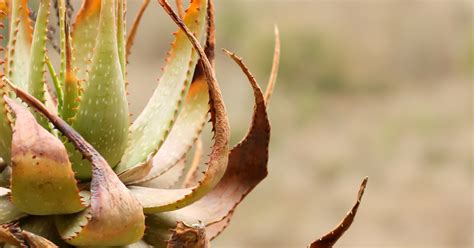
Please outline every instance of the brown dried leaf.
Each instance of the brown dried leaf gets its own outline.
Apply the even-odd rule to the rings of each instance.
[[[168,242],[167,248],[210,248],[209,241],[206,236],[206,228],[202,225],[195,225],[189,226],[183,222],[178,222],[176,228],[172,230],[172,234],[170,239]]]
[[[244,64],[241,59],[231,53],[226,51],[239,65],[247,76],[251,84],[254,93],[255,101],[254,113],[251,125],[248,132],[243,140],[233,148],[229,156],[229,162],[227,170],[219,184],[209,193],[199,201],[188,207],[173,212],[173,215],[179,216],[185,219],[197,219],[204,222],[206,226],[220,221],[229,216],[226,222],[230,221],[230,215],[236,207],[253,188],[266,177],[267,173],[268,152],[268,148],[270,136],[270,124],[268,119],[263,95],[261,90],[256,81]],[[219,233],[208,231],[208,235],[211,239]],[[222,231],[215,228],[211,230]]]
[[[339,238],[348,230],[352,223],[354,219],[358,209],[367,184],[368,178],[366,177],[361,184],[358,194],[356,203],[353,206],[342,221],[330,232],[311,244],[308,248],[332,248]]]

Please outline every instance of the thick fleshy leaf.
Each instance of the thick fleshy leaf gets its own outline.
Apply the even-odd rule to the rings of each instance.
[[[131,184],[138,184],[143,185],[150,181],[152,185],[165,185],[171,181],[180,172],[180,168],[176,169],[171,167],[183,165],[179,162],[191,148],[193,144],[199,136],[205,123],[207,114],[209,110],[209,91],[200,58],[194,72],[193,79],[182,109],[171,131],[163,145],[153,159],[152,168],[147,168],[142,165],[136,166],[123,172],[123,174],[128,174],[136,170],[147,171],[147,175],[134,181],[127,181]],[[214,12],[212,1],[208,1],[207,18],[207,30],[205,52],[212,66],[214,66],[215,52],[214,53],[215,43],[215,35]],[[167,174],[164,180],[156,178],[162,178],[163,174]]]
[[[155,179],[138,184],[138,186],[148,187],[149,188],[168,189],[173,187],[180,179],[183,174],[184,170],[186,166],[186,160],[183,158],[170,168],[161,175]]]
[[[118,55],[124,80],[125,80],[126,72],[126,51],[125,30],[126,24],[125,20],[126,4],[126,0],[115,0],[117,5],[116,19],[117,31],[117,41]]]
[[[130,128],[130,136],[127,148],[119,166],[115,169],[120,173],[141,163],[147,159],[151,154],[155,154],[162,144],[168,135],[177,117],[187,90],[191,81],[198,57],[192,46],[183,31],[178,31],[165,67],[163,74],[153,95],[145,108]],[[205,23],[207,0],[193,0],[189,8],[185,17],[186,24],[199,38],[202,35]]]
[[[46,94],[50,94],[45,89],[46,80],[45,76],[46,54],[46,48],[49,18],[51,4],[51,0],[41,0],[39,6],[33,36],[33,41],[31,49],[31,55],[28,73],[28,92],[45,104],[47,98]],[[25,69],[17,68],[21,71]],[[42,120],[42,125],[46,125]]]
[[[79,80],[86,80],[87,76],[87,71],[90,66],[94,47],[95,47],[99,24],[101,1],[99,0],[84,0],[81,8],[76,18],[71,35],[74,50],[73,57],[74,55],[73,68],[77,68],[77,76]]]
[[[204,225],[193,225],[189,226],[182,222],[178,222],[176,228],[172,230],[172,234],[170,239],[168,242],[167,248],[209,248],[210,246],[208,238],[206,236],[206,231]]]
[[[193,81],[187,96],[182,110],[168,137],[156,155],[153,159],[153,166],[147,176],[132,183],[140,183],[148,181],[160,176],[167,171],[173,166],[177,164],[180,159],[189,151],[201,132],[206,121],[206,117],[209,109],[209,99],[207,83],[203,74],[201,72],[199,79]]]
[[[66,68],[64,82],[64,93],[63,106],[60,112],[62,118],[71,124],[78,108],[79,108],[79,103],[80,83],[76,76],[73,68],[72,67],[73,61],[71,47],[71,40],[69,36],[68,26],[65,26],[65,32],[66,36],[65,45],[65,62]]]
[[[7,71],[6,75],[17,85],[24,90],[28,90],[28,85],[29,85],[27,69],[30,65],[30,56],[33,30],[31,26],[31,22],[29,18],[29,12],[27,0],[13,0],[9,1],[10,9],[10,25],[7,61]]]
[[[212,190],[220,180],[226,171],[228,159],[229,147],[229,125],[225,108],[221,93],[212,66],[198,40],[191,32],[187,26],[182,22],[166,1],[160,0],[159,2],[165,10],[170,16],[186,34],[199,54],[208,83],[211,106],[211,113],[214,113],[211,119],[214,129],[214,141],[207,168],[202,180],[195,186],[190,188],[173,190],[168,190],[152,189],[136,186],[130,186],[132,192],[141,203],[146,213],[152,213],[172,210],[184,207],[198,200]]]
[[[53,248],[58,247],[54,243],[42,237],[27,231],[21,230],[18,226],[14,225],[0,225],[0,240],[15,247],[30,248],[28,247],[43,248]]]
[[[58,83],[55,83],[58,102],[58,109],[61,114],[64,107],[64,98],[63,94],[65,86],[67,55],[68,55],[67,46],[67,42],[69,38],[68,28],[66,26],[66,20],[67,16],[66,9],[66,0],[55,0],[55,7],[57,11],[57,15],[59,24],[59,33],[60,39],[59,37],[60,57],[60,67],[59,74]]]
[[[241,60],[236,55],[228,53],[239,65],[247,76],[251,84],[254,93],[255,101],[254,112],[251,125],[248,132],[243,140],[230,151],[228,167],[223,177],[214,189],[201,199],[190,206],[172,212],[160,214],[176,221],[183,221],[187,223],[195,223],[198,221],[206,225],[207,235],[211,239],[217,236],[229,223],[233,212],[236,207],[251,190],[266,177],[267,173],[268,152],[268,148],[270,136],[270,124],[267,116],[266,107],[263,94],[255,79],[250,73]]]
[[[81,99],[79,107],[72,124],[73,128],[77,131],[107,160],[108,164],[114,167],[119,161],[125,149],[127,142],[129,123],[128,103],[126,98],[125,85],[119,58],[117,43],[117,31],[115,15],[115,5],[113,0],[100,1],[102,5],[99,24],[99,31],[96,45],[92,59],[91,66]],[[73,159],[73,165],[76,172],[76,177],[83,179],[90,178],[91,174],[90,163],[75,156]]]
[[[137,31],[144,13],[150,2],[150,0],[143,0],[142,4],[135,18],[126,41],[126,57],[128,62],[128,57],[130,56],[132,47],[133,46]]]
[[[348,230],[352,223],[354,219],[360,204],[363,195],[367,184],[368,178],[366,177],[361,184],[358,194],[356,202],[351,209],[347,214],[343,220],[330,232],[314,242],[308,248],[332,248],[333,246],[344,233]]]
[[[0,188],[0,224],[4,224],[18,219],[27,215],[28,214],[26,214],[22,212],[11,203],[9,194],[11,190],[4,188]]]
[[[0,139],[0,156],[6,164],[10,164],[11,158],[11,152],[12,124],[11,115],[10,110],[2,97],[8,94],[3,82],[0,82]]]
[[[24,91],[11,84],[10,86],[15,92],[17,96],[44,115],[48,120],[68,138],[87,160],[91,161],[93,173],[90,185],[91,194],[90,207],[83,211],[75,215],[63,216],[58,216],[57,225],[60,235],[64,239],[70,244],[78,246],[119,246],[137,242],[143,235],[145,227],[145,219],[141,206],[138,201],[134,198],[107,163],[105,159],[71,127],[63,120],[53,113],[52,113],[40,102]]]
[[[25,107],[6,97],[5,98],[8,104],[14,112],[16,118],[12,142],[12,175],[11,180],[12,200],[16,207],[27,213],[37,215],[66,214],[78,212],[86,207],[82,202],[71,165],[69,161],[67,152],[62,142],[38,124],[31,113]]]

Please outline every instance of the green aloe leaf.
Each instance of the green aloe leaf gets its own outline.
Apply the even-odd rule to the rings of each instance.
[[[12,175],[11,180],[12,200],[16,207],[25,212],[36,215],[65,214],[78,212],[86,207],[81,199],[72,168],[68,158],[67,152],[61,141],[42,127],[38,125],[33,116],[26,108],[12,100],[5,97],[8,104],[13,111],[16,118],[12,142]]]
[[[27,90],[29,89],[28,73],[24,73],[30,65],[30,55],[32,43],[32,37],[33,31],[31,26],[31,22],[29,18],[29,12],[27,0],[14,0],[10,2],[10,16],[11,14],[7,60],[7,71],[6,75],[17,85],[21,88]]]
[[[79,100],[80,87],[80,83],[76,75],[72,66],[73,62],[72,54],[71,41],[69,35],[68,28],[66,25],[65,30],[66,37],[65,48],[65,62],[66,68],[64,82],[64,95],[63,106],[60,112],[61,113],[61,117],[69,123],[72,123],[74,117],[79,106],[80,101]]]
[[[10,110],[2,97],[7,95],[7,89],[3,86],[5,86],[3,82],[0,82],[0,139],[0,157],[8,164],[10,164],[11,158],[11,149],[12,127],[11,129],[12,122],[10,114]]]
[[[177,164],[180,159],[189,151],[201,132],[206,120],[207,114],[209,110],[209,97],[207,83],[204,75],[200,73],[197,78],[193,81],[185,101],[183,108],[178,117],[175,124],[163,145],[153,159],[153,166],[147,176],[142,179],[138,180],[132,183],[140,183],[152,180],[167,171],[173,166]]]
[[[209,111],[209,91],[201,58],[196,67],[190,88],[181,111],[171,131],[163,145],[153,159],[153,166],[147,176],[131,183],[133,184],[148,185],[162,185],[172,182],[174,177],[183,172],[178,168],[173,168],[177,166],[179,167],[184,163],[183,158],[198,138],[206,121],[207,114]],[[214,68],[215,50],[215,34],[214,11],[214,2],[208,0],[207,17],[207,31],[205,53]],[[161,180],[164,176],[166,180]]]
[[[48,26],[49,21],[48,20],[50,14],[51,0],[41,0],[39,8],[34,31],[33,36],[33,41],[31,49],[31,55],[28,74],[28,90],[33,96],[39,100],[44,103],[46,102],[46,90],[45,86],[46,82],[45,76],[46,54],[46,49]]]
[[[182,103],[182,99],[185,95],[191,81],[198,57],[191,44],[187,38],[184,32],[180,30],[176,33],[176,37],[166,64],[163,74],[153,95],[145,108],[130,128],[130,136],[127,148],[123,157],[119,165],[117,166],[116,171],[120,173],[145,161],[151,154],[155,154],[166,138],[178,115]],[[202,36],[205,23],[207,0],[193,0],[184,19],[184,21],[191,31],[195,33],[198,38]]]
[[[79,80],[84,81],[87,79],[87,71],[91,63],[94,47],[95,47],[99,24],[101,1],[97,0],[85,0],[79,12],[73,25],[71,36],[74,50],[73,57],[74,55],[73,68],[77,69],[77,76]]]
[[[164,9],[186,34],[199,54],[202,61],[203,69],[208,83],[211,106],[211,119],[214,131],[214,143],[209,158],[208,166],[202,180],[196,186],[184,189],[170,190],[154,189],[136,186],[131,186],[130,189],[134,195],[141,203],[146,213],[153,213],[174,210],[184,207],[200,199],[214,188],[221,179],[226,170],[228,161],[229,145],[229,125],[225,108],[221,93],[212,66],[198,40],[177,16],[169,5],[165,0],[158,0]]]
[[[83,137],[63,120],[49,110],[39,101],[26,92],[13,85],[9,85],[15,92],[17,96],[41,113],[59,130],[72,142],[75,147],[92,165],[92,179],[90,183],[90,207],[81,212],[74,215],[60,216],[56,219],[56,224],[61,237],[68,243],[77,246],[118,246],[127,245],[139,241],[143,235],[145,227],[145,217],[142,211],[142,207],[126,187],[119,179],[107,162]]]
[[[124,0],[116,0],[117,6],[117,44],[120,63],[124,79],[125,81],[126,71],[126,46],[125,29],[126,25],[124,17],[125,17],[126,8],[126,4]]]
[[[78,109],[72,124],[73,128],[81,134],[87,141],[92,144],[108,162],[112,166],[117,165],[125,149],[127,142],[129,123],[129,115],[125,89],[125,85],[119,58],[117,43],[117,31],[115,15],[115,6],[114,1],[108,0],[102,2],[99,25],[99,31],[96,45],[92,59],[91,66]],[[91,177],[91,170],[90,163],[84,160],[74,158],[73,164],[77,177],[82,179]]]
[[[21,211],[11,202],[9,194],[11,190],[4,188],[0,188],[0,224],[8,223],[12,221],[16,220],[27,215],[27,214]]]

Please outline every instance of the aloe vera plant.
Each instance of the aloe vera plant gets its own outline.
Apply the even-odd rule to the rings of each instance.
[[[229,149],[229,125],[223,100],[214,72],[214,9],[212,0],[193,0],[186,11],[177,15],[165,0],[157,1],[179,27],[157,87],[145,108],[134,121],[130,123],[127,94],[127,62],[142,14],[151,1],[145,0],[127,36],[125,22],[126,0],[85,0],[74,21],[71,21],[71,8],[66,0],[41,0],[33,21],[27,0],[0,1],[1,28],[7,29],[7,48],[2,55],[4,67],[0,87],[0,157],[4,160],[0,167],[0,247],[208,247],[210,241],[222,232],[228,224],[236,207],[251,190],[267,176],[268,147],[270,136],[270,124],[266,112],[276,79],[279,56],[279,40],[277,34],[273,67],[267,90],[264,94],[240,58],[231,52],[225,51],[242,69],[248,78],[255,98],[254,114],[248,133],[236,147]],[[330,247],[347,229],[355,216],[366,181],[364,181],[357,202],[343,221],[335,230],[312,244],[311,247]],[[51,61],[47,50],[48,32],[54,25],[49,23],[53,3],[57,9],[60,58],[57,68]],[[203,174],[199,172],[200,154],[199,137],[208,117],[213,128],[213,146]],[[196,147],[193,162],[187,167],[185,159],[195,143]],[[181,1],[177,1],[179,10],[183,9]]]

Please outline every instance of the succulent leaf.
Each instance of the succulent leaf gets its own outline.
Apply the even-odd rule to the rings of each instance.
[[[115,170],[120,173],[141,163],[147,159],[151,154],[154,155],[163,143],[178,115],[182,100],[190,84],[198,57],[192,46],[183,31],[178,31],[165,67],[163,74],[153,95],[145,108],[135,121],[130,128],[130,135],[128,145],[120,163]],[[196,36],[201,37],[205,24],[205,19],[207,4],[207,0],[193,0],[184,19],[185,22]]]
[[[125,80],[126,72],[126,56],[125,25],[126,27],[124,16],[125,18],[126,6],[126,0],[116,0],[117,8],[117,44],[120,64],[121,66],[121,72],[122,70],[124,80]]]
[[[0,188],[0,224],[4,224],[18,219],[27,215],[26,213],[20,211],[16,206],[11,203],[10,196],[9,197],[10,190],[5,188]]]
[[[183,158],[180,160],[174,165],[167,170],[163,172],[160,176],[148,181],[142,183],[136,184],[139,186],[147,187],[149,188],[168,189],[173,187],[181,178],[183,174],[184,170],[186,166],[186,160],[187,159]]]
[[[64,95],[63,106],[60,112],[62,118],[71,124],[78,108],[79,108],[79,101],[80,83],[72,67],[73,63],[71,43],[71,40],[69,35],[68,26],[65,26],[66,41],[65,42],[65,49],[66,68],[64,82]]]
[[[313,242],[308,248],[332,248],[333,246],[338,240],[350,227],[354,219],[357,212],[363,195],[367,184],[368,179],[366,176],[362,182],[358,193],[356,202],[340,223],[330,232],[325,235],[321,238]]]
[[[169,180],[154,179],[160,177],[164,174],[168,177],[179,172],[179,169],[170,168],[181,164],[180,162],[198,138],[206,121],[207,114],[209,111],[209,91],[201,58],[196,67],[191,85],[182,110],[179,115],[169,135],[163,145],[154,158],[153,167],[148,175],[142,179],[134,182],[138,184],[145,185],[150,181],[155,181],[152,184],[162,181],[171,181]],[[207,16],[207,33],[206,38],[205,53],[208,58],[213,68],[214,67],[215,53],[215,34],[214,11],[214,5],[213,0],[208,1]],[[189,188],[195,184],[187,185]],[[171,169],[172,173],[167,172]]]
[[[11,149],[12,127],[11,128],[12,122],[10,114],[10,110],[7,105],[3,98],[3,97],[7,95],[7,89],[3,86],[5,86],[3,82],[0,82],[0,157],[8,164],[10,164],[11,158]]]
[[[193,144],[198,137],[206,121],[206,117],[209,109],[208,101],[209,103],[208,87],[203,74],[197,80],[193,81],[185,101],[183,108],[178,117],[168,137],[158,152],[153,159],[151,171],[145,177],[131,183],[139,183],[149,181],[161,175],[173,166],[177,164],[180,159],[190,150]]]
[[[12,179],[11,177],[12,200],[16,207],[27,213],[37,215],[66,214],[78,212],[86,207],[83,203],[77,187],[72,168],[65,148],[61,141],[37,124],[32,114],[25,108],[11,99],[5,97],[6,101],[13,111],[16,118],[12,142]]]
[[[230,221],[233,212],[237,206],[251,190],[261,182],[267,176],[268,149],[270,134],[270,124],[267,116],[266,107],[263,94],[256,81],[245,66],[240,58],[229,52],[228,53],[239,65],[247,76],[251,84],[253,90],[255,102],[254,112],[249,130],[243,140],[232,149],[229,156],[229,163],[225,174],[216,187],[200,200],[191,205],[181,209],[167,213],[161,213],[155,215],[165,215],[169,219],[191,223],[202,222],[206,227],[206,234],[208,238],[213,239],[225,228]]]
[[[96,40],[98,32],[99,22],[100,16],[101,0],[85,0],[76,18],[71,35],[74,50],[73,57],[74,55],[73,68],[77,68],[77,78],[84,82],[87,78],[87,71],[90,66],[94,48],[96,44]]]
[[[101,2],[101,6],[98,37],[91,64],[91,67],[78,110],[75,116],[72,124],[73,128],[81,134],[87,141],[92,144],[113,168],[118,163],[125,149],[127,141],[129,122],[128,106],[125,89],[125,85],[120,63],[117,42],[117,31],[115,15],[115,5],[113,0],[106,0]],[[74,157],[73,164],[77,177],[83,179],[90,178],[91,174],[90,163],[84,160]]]
[[[202,180],[196,186],[189,188],[173,190],[152,189],[136,186],[130,186],[132,192],[142,204],[146,213],[153,213],[178,209],[186,206],[198,200],[213,189],[223,176],[226,170],[228,160],[229,144],[229,126],[226,111],[220,90],[211,64],[198,40],[176,14],[165,0],[160,0],[159,2],[165,10],[176,23],[186,34],[202,60],[202,64],[208,83],[211,106],[211,110],[214,114],[215,118],[211,119],[214,130],[214,144],[213,144],[207,169]]]
[[[32,37],[33,31],[31,26],[31,22],[29,18],[29,12],[27,0],[12,0],[10,3],[10,25],[8,49],[7,62],[7,71],[6,75],[17,85],[21,88],[27,90],[29,84],[28,77],[28,73],[25,73],[26,68],[29,68],[30,64],[30,55],[32,43]]]
[[[33,42],[31,48],[31,55],[29,68],[28,75],[28,92],[32,94],[36,98],[45,104],[46,100],[46,95],[47,93],[45,89],[46,80],[45,77],[46,53],[46,48],[49,18],[50,12],[51,0],[41,0],[38,12],[35,26],[33,36]]]
[[[10,85],[18,97],[41,113],[73,143],[75,147],[92,165],[92,180],[90,184],[91,198],[90,203],[90,207],[79,213],[74,215],[58,216],[56,223],[60,234],[63,239],[70,244],[78,246],[118,246],[130,244],[139,241],[143,235],[145,227],[145,217],[142,211],[142,207],[116,175],[107,162],[84,138],[63,120],[46,108],[43,104],[26,92],[13,85]]]

